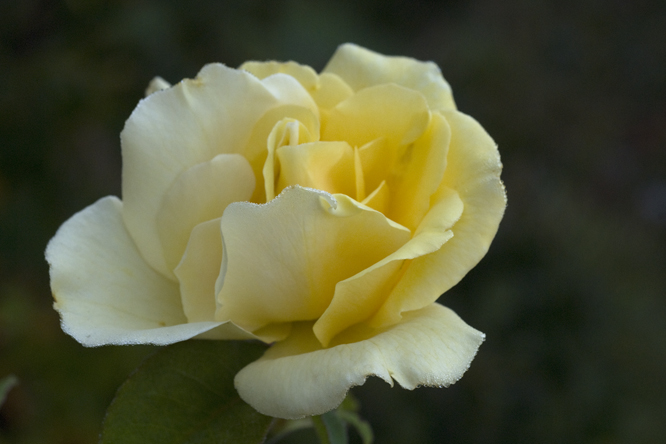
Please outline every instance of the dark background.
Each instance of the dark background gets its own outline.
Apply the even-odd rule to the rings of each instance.
[[[21,380],[0,411],[0,443],[94,443],[105,411],[116,389],[152,347],[107,347],[87,350],[62,332],[52,304],[43,249],[62,221],[103,195],[120,194],[120,131],[151,77],[159,74],[172,83],[195,75],[205,63],[219,61],[234,67],[248,59],[296,60],[320,70],[339,44],[349,40],[386,54],[406,55],[437,62],[453,88],[459,109],[478,119],[499,144],[510,205],[488,257],[442,300],[473,326],[487,333],[487,340],[464,378],[449,389],[424,388],[410,392],[373,380],[355,391],[380,443],[666,443],[666,15],[666,2],[503,0],[437,2],[424,0],[209,1],[0,0],[0,378],[13,372]]]

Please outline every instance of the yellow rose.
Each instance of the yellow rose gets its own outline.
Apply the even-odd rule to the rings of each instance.
[[[262,358],[244,368],[234,380],[242,398],[265,415],[288,418],[319,414],[337,407],[351,386],[362,384],[370,374],[413,390],[417,385],[446,386],[461,378],[485,337],[435,300],[459,281],[482,258],[496,232],[505,207],[505,193],[500,179],[501,163],[495,143],[475,120],[457,111],[449,87],[435,64],[399,57],[386,57],[350,44],[341,46],[321,74],[297,63],[248,62],[236,70],[217,64],[206,65],[195,79],[170,86],[160,79],[155,80],[128,120],[121,136],[123,163],[122,199],[105,197],[65,222],[47,248],[52,288],[64,330],[84,345],[153,343],[167,344],[192,338],[229,339],[255,338],[273,344]]]

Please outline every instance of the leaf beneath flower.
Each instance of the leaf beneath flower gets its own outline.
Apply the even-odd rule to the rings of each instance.
[[[244,366],[260,357],[266,346],[255,342],[194,340],[171,345],[162,349],[147,359],[121,387],[107,412],[101,437],[100,444],[120,443],[129,444],[152,444],[262,443],[273,419],[260,414],[240,399],[234,387],[233,377]]]

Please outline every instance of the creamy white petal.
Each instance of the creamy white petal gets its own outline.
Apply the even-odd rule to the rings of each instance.
[[[221,154],[206,162],[196,165],[179,175],[166,193],[157,215],[156,225],[167,265],[169,270],[173,270],[180,261],[193,228],[200,223],[220,217],[229,203],[249,200],[255,187],[255,178],[249,162],[240,154]]]
[[[311,323],[299,323],[286,340],[275,344],[258,360],[245,367],[236,375],[235,384],[242,399],[263,414],[288,419],[320,414],[338,407],[351,387],[363,384],[368,376],[378,376],[391,385],[394,379],[404,388],[413,389],[420,385],[441,387],[456,383],[468,368],[484,338],[483,334],[464,323],[453,311],[438,304],[433,304],[420,310],[406,313],[400,323],[381,331],[370,330],[349,332],[345,342],[323,350],[311,331]]]
[[[406,57],[386,56],[349,43],[339,47],[323,71],[337,74],[356,91],[370,86],[387,83],[395,83],[421,92],[427,99],[429,106],[432,110],[456,109],[450,86],[444,79],[438,66],[432,62],[424,62]]]
[[[154,93],[162,90],[167,89],[172,86],[169,82],[158,76],[152,79],[145,91],[145,96],[148,96]]]
[[[199,224],[193,229],[182,260],[174,271],[179,280],[183,309],[189,322],[208,321],[214,321],[214,315],[217,308],[215,300],[215,284],[222,260],[223,253],[220,224],[221,218]]]
[[[247,72],[231,69],[219,64],[212,64],[203,68],[195,79],[187,79],[168,89],[148,96],[139,103],[128,120],[121,134],[123,162],[123,216],[127,227],[146,261],[166,276],[172,276],[164,257],[155,222],[164,194],[179,174],[197,164],[208,161],[219,154],[243,154],[255,124],[272,108],[290,104],[316,110],[311,97],[296,80],[280,73],[262,81]]]
[[[109,344],[137,344],[142,343],[167,344],[188,339],[214,328],[221,323],[209,322],[187,324],[182,308],[177,285],[154,270],[144,261],[124,226],[122,218],[122,203],[116,197],[106,197],[78,213],[64,223],[47,247],[46,258],[50,266],[51,286],[55,300],[54,306],[61,316],[62,329],[84,345],[93,346]]]

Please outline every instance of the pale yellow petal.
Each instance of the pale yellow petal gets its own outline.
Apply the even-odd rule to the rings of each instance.
[[[380,137],[369,142],[358,148],[359,154],[364,175],[365,186],[366,190],[374,190],[378,188],[382,182],[385,182],[388,174],[396,161],[398,146],[389,146],[385,137]]]
[[[319,140],[320,124],[317,115],[307,108],[296,106],[284,106],[273,109],[267,113],[256,123],[249,141],[245,150],[245,155],[249,160],[258,183],[250,201],[257,203],[264,203],[273,199],[275,195],[275,177],[279,172],[279,164],[275,164],[275,150],[278,146],[279,132],[284,136],[287,125],[291,122],[297,123],[298,131],[298,141],[302,139],[306,142]]]
[[[344,44],[339,47],[324,70],[338,75],[356,91],[375,85],[387,83],[395,83],[420,92],[426,97],[429,107],[433,110],[456,109],[450,86],[444,79],[438,66],[432,62],[424,62],[406,57],[385,56],[353,44]]]
[[[295,78],[311,95],[320,108],[328,109],[333,107],[343,100],[349,97],[353,94],[353,90],[337,75],[330,73],[324,73],[318,76],[316,72],[309,66],[302,65],[292,61],[286,62],[279,62],[273,61],[263,62],[251,61],[243,64],[239,69],[245,70],[251,73],[260,79],[263,79],[277,73],[287,74]]]
[[[265,62],[249,61],[242,64],[239,69],[247,71],[251,73],[260,79],[263,79],[272,75],[280,73],[289,75],[293,77],[309,92],[317,88],[319,81],[317,73],[309,66],[299,64],[293,61],[285,62],[269,61]]]
[[[175,179],[188,168],[211,159],[219,154],[243,154],[255,124],[271,109],[286,105],[317,109],[310,96],[297,81],[288,76],[263,82],[247,72],[230,69],[218,64],[203,67],[196,79],[183,81],[168,89],[150,95],[139,103],[127,122],[121,136],[123,163],[123,215],[125,223],[143,256],[154,268],[167,276],[172,276],[164,258],[158,231],[155,226],[157,213],[164,195]]]
[[[332,73],[322,73],[319,77],[319,85],[317,89],[311,92],[312,97],[320,108],[325,109],[329,109],[334,107],[339,103],[353,95],[354,92],[351,87],[338,76]]]
[[[318,108],[308,91],[293,77],[287,74],[277,73],[265,78],[261,82],[268,91],[283,104],[292,104],[301,106],[308,109],[317,115]]]
[[[445,118],[435,112],[432,117],[430,126],[425,134],[413,143],[398,151],[397,160],[387,181],[391,192],[389,210],[386,216],[414,231],[430,207],[430,200],[442,181],[446,167],[446,158],[451,137],[450,128]]]
[[[214,315],[217,307],[215,299],[215,284],[222,259],[222,244],[220,227],[221,219],[217,218],[197,225],[192,231],[183,259],[175,270],[175,274],[179,280],[182,305],[188,322],[214,322]],[[200,336],[209,339],[259,339],[254,335],[250,334],[231,323],[226,323]]]
[[[363,204],[384,214],[388,211],[390,196],[390,192],[386,181],[382,181],[377,188],[370,193],[362,202]]]
[[[314,326],[314,332],[323,345],[327,345],[338,334],[347,328],[366,320],[376,314],[402,275],[401,269],[408,269],[409,261],[437,251],[454,236],[450,229],[459,219],[463,211],[463,205],[457,194],[452,190],[427,216],[413,237],[395,252],[358,274],[338,283],[330,305]],[[420,301],[428,296],[413,293],[414,298]]]
[[[341,102],[327,113],[322,129],[321,140],[338,141],[345,141],[354,146],[360,147],[380,137],[384,137],[390,145],[395,146],[409,144],[421,136],[428,126],[430,115],[426,101],[420,93],[394,84],[387,84],[367,88]]]
[[[233,202],[250,200],[255,184],[254,175],[249,163],[243,156],[236,154],[220,154],[209,161],[194,166],[179,175],[166,193],[157,215],[157,228],[168,269],[173,270],[180,261],[193,228],[202,222],[221,217],[226,206]]]
[[[420,308],[434,301],[443,293],[459,282],[485,255],[496,232],[506,205],[506,197],[503,185],[499,177],[502,167],[495,143],[475,120],[458,112],[445,113],[451,129],[451,141],[447,160],[448,164],[442,185],[432,198],[434,211],[454,189],[465,207],[460,218],[451,229],[455,236],[435,252],[418,258],[412,261],[382,308],[373,321],[374,325],[389,325],[398,321],[402,312]],[[433,219],[430,214],[423,220],[422,225]]]
[[[346,339],[350,342],[323,349],[312,333],[310,322],[297,325],[288,339],[275,344],[258,360],[245,367],[236,375],[235,384],[241,398],[261,413],[271,416],[290,419],[320,414],[338,407],[351,387],[363,384],[368,376],[377,376],[392,385],[394,379],[403,387],[411,390],[419,386],[447,386],[459,380],[468,368],[484,338],[483,334],[464,323],[453,311],[438,304],[433,304],[420,310],[404,314],[403,322],[386,329],[351,332]]]
[[[292,185],[318,189],[331,193],[341,193],[354,196],[356,187],[354,163],[354,150],[345,142],[314,142],[291,146],[283,146],[276,151],[280,164],[280,174],[277,189],[278,193],[285,188]]]
[[[278,148],[285,146],[295,146],[301,144],[312,142],[314,140],[306,125],[292,118],[286,118],[276,123],[267,140],[267,150],[266,160],[262,171],[264,182],[266,201],[272,200],[280,191],[284,187],[279,187],[278,180],[281,176],[281,165],[277,152]]]
[[[208,321],[214,321],[214,315],[217,308],[215,294],[215,284],[222,260],[221,217],[199,224],[193,229],[184,255],[175,272],[179,281],[183,310],[189,322]]]
[[[267,204],[234,203],[228,207],[222,219],[222,230],[224,253],[220,276],[217,283],[219,308],[214,319],[221,321],[230,320],[245,329],[253,332],[272,323],[317,319],[331,302],[336,283],[365,269],[395,251],[409,239],[409,231],[386,219],[382,214],[361,205],[344,195],[333,196],[324,192],[295,186],[285,190],[282,194]]]
[[[122,204],[116,197],[106,197],[78,213],[64,223],[47,247],[46,258],[50,266],[51,286],[55,300],[54,306],[61,316],[62,329],[84,345],[95,346],[110,344],[135,344],[142,343],[167,344],[188,339],[219,326],[220,322],[208,322],[188,324],[182,309],[177,285],[154,270],[144,261],[124,226],[121,214]]]

